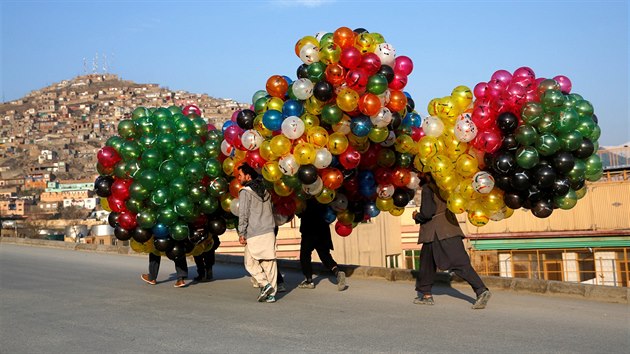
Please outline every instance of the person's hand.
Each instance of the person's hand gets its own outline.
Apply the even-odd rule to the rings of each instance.
[[[247,243],[245,237],[241,235],[239,235],[239,243],[242,245],[246,245]]]
[[[417,214],[417,211],[413,211],[412,214],[412,218],[415,219]]]

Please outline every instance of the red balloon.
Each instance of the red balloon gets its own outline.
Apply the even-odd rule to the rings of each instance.
[[[359,182],[357,176],[352,176],[354,177],[346,178],[343,183],[343,186],[346,191],[346,195],[348,199],[352,199],[351,196],[356,195],[358,194],[359,188]]]
[[[418,141],[423,137],[426,135],[422,127],[412,127],[411,130],[412,130],[411,135],[412,139],[417,142]]]
[[[474,88],[473,93],[474,91],[474,96],[478,99],[483,99],[487,98],[487,93],[488,87],[487,83],[483,82],[479,82]]]
[[[378,159],[379,152],[382,148],[380,144],[371,144],[367,151],[362,154],[361,159],[359,166],[362,169],[372,169],[376,166]]]
[[[182,114],[183,114],[186,116],[193,114],[200,116],[202,115],[201,109],[197,106],[193,104],[185,106],[182,110]]]
[[[359,68],[363,69],[370,77],[375,74],[380,70],[381,64],[381,60],[376,54],[372,53],[367,53],[362,56],[361,65],[360,63]]]
[[[392,179],[393,173],[391,169],[387,168],[379,167],[374,171],[374,175],[375,179],[378,184],[383,185],[390,184]]]
[[[231,145],[237,147],[235,146],[239,143],[236,143],[241,141],[241,136],[244,130],[237,125],[232,125],[228,127],[227,127],[224,132],[224,139]]]
[[[349,70],[347,74],[345,79],[347,87],[348,87],[354,90],[358,93],[361,93],[365,91],[366,87],[369,77],[364,69],[356,68],[358,69]]]
[[[256,169],[258,168],[262,168],[267,161],[260,155],[259,150],[259,149],[252,151],[248,151],[246,155],[246,160],[248,164],[252,167]]]
[[[362,58],[361,52],[357,48],[353,47],[347,47],[342,50],[340,58],[340,64],[346,68],[351,69],[357,68],[361,64]]]
[[[357,167],[361,160],[361,154],[350,145],[343,153],[339,155],[339,161],[345,169],[349,170]]]
[[[98,161],[103,167],[108,168],[113,168],[118,161],[122,160],[120,156],[114,148],[109,146],[105,146],[98,151],[97,156]]]
[[[474,147],[485,152],[490,153],[494,152],[500,148],[502,143],[502,138],[500,134],[494,130],[487,130],[485,131],[480,131],[473,141],[472,143]]]
[[[395,73],[394,75],[394,79],[389,83],[388,87],[393,90],[403,90],[406,85],[408,81],[408,80],[407,76],[399,73]]]
[[[480,104],[475,106],[471,118],[480,132],[481,131],[487,129],[494,125],[496,115],[491,109],[489,105],[485,104]]]
[[[125,206],[125,201],[113,195],[111,195],[107,198],[108,204],[109,206],[112,211],[119,213],[126,211],[127,211],[126,204]]]
[[[117,221],[120,226],[124,229],[127,230],[131,230],[137,227],[136,216],[136,214],[134,214],[128,211],[124,211],[119,214]]]
[[[394,72],[397,73],[407,76],[413,71],[413,63],[411,59],[409,57],[405,56],[398,56],[400,57],[396,57],[395,61]]]
[[[340,236],[345,237],[349,235],[352,231],[352,227],[353,226],[344,224],[338,221],[337,221],[335,225],[335,230]]]
[[[391,184],[392,184],[397,187],[404,187],[411,182],[411,174],[409,170],[405,168],[399,167],[393,171],[393,173],[391,179]]]
[[[128,199],[130,194],[129,189],[132,182],[132,180],[124,179],[116,179],[113,183],[111,189],[111,195],[116,197],[116,198],[121,200],[124,201]]]

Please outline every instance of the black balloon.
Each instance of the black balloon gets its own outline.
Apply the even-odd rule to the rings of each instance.
[[[495,186],[506,192],[512,190],[511,181],[511,177],[506,175],[498,175],[494,177],[495,179]]]
[[[492,166],[495,171],[501,174],[508,175],[514,171],[517,166],[516,160],[513,154],[508,152],[502,152],[495,156],[493,160],[493,164]]]
[[[407,105],[406,107],[408,112],[412,112],[415,108],[415,104],[414,100],[411,97],[407,97]]]
[[[144,243],[151,239],[152,235],[152,233],[150,229],[145,229],[138,227],[136,227],[132,232],[132,238],[136,241],[140,243]]]
[[[388,83],[391,83],[393,81],[394,77],[394,69],[387,65],[381,65],[380,70],[379,68],[378,74],[384,75],[387,80]]]
[[[208,221],[208,232],[214,235],[222,235],[226,230],[226,223],[224,219],[222,218],[213,218]]]
[[[555,196],[563,196],[567,194],[569,192],[570,188],[570,183],[568,179],[566,178],[558,178],[554,183],[552,190]]]
[[[402,118],[401,115],[397,112],[392,112],[392,119],[389,124],[388,127],[390,130],[397,130],[400,126],[402,122]]]
[[[108,216],[108,224],[113,228],[117,227],[118,225],[118,218],[120,214],[116,212],[110,212],[110,213]]]
[[[540,200],[544,197],[542,192],[537,185],[531,185],[527,192],[526,193],[527,197],[526,198],[527,201],[535,202]]]
[[[114,181],[113,177],[109,176],[100,176],[95,180],[94,187],[95,193],[100,197],[109,197],[111,194],[111,187]]]
[[[155,249],[162,252],[166,252],[170,250],[173,246],[175,242],[172,238],[169,237],[165,239],[154,239],[154,245]]]
[[[573,153],[577,158],[584,159],[592,155],[594,151],[594,146],[590,139],[584,138],[583,139],[580,145]]]
[[[189,239],[193,244],[197,244],[207,239],[208,237],[208,233],[206,230],[202,229],[196,229],[189,235]]]
[[[369,33],[366,29],[362,28],[356,28],[358,29],[354,29],[353,32],[357,34],[368,33]]]
[[[508,151],[514,151],[518,149],[519,145],[519,144],[516,139],[514,134],[508,134],[503,137],[502,141],[501,150]]]
[[[518,126],[518,117],[510,112],[505,112],[500,114],[497,118],[496,122],[499,129],[504,133],[511,133],[515,131]]]
[[[578,178],[580,179],[572,180],[570,182],[570,187],[575,190],[578,190],[585,186],[585,179],[583,178]]]
[[[488,167],[489,168],[493,169],[494,161],[495,157],[499,154],[496,152],[492,153],[485,153],[483,157],[484,161],[484,165]]]
[[[314,165],[310,164],[306,164],[308,165],[303,165],[298,169],[298,173],[297,174],[300,181],[304,184],[311,184],[316,182],[318,177],[317,169]]]
[[[319,101],[326,102],[332,98],[334,94],[334,90],[333,85],[324,80],[321,80],[315,84],[313,90],[313,94]]]
[[[556,179],[556,173],[551,166],[542,165],[537,167],[534,171],[534,180],[540,189],[545,189],[553,187],[553,185]]]
[[[514,192],[512,192],[504,194],[504,202],[506,206],[512,209],[518,209],[522,207],[525,200],[525,198],[519,194]]]
[[[174,244],[170,250],[165,251],[166,256],[171,260],[173,260],[173,261],[185,256],[186,253],[184,244],[182,242],[178,242]]]
[[[393,202],[396,207],[400,207],[401,208],[406,206],[409,202],[409,195],[406,191],[406,190],[399,188],[397,188],[392,196]]]
[[[236,120],[239,127],[245,130],[252,129],[253,129],[254,123],[256,116],[255,112],[249,109],[245,109],[240,111],[237,115]]]
[[[558,173],[562,174],[566,174],[572,170],[575,164],[575,159],[573,155],[569,152],[564,151],[557,154],[553,158],[553,164],[554,168]]]
[[[132,238],[132,233],[128,230],[124,229],[120,226],[116,226],[114,229],[114,234],[117,239],[122,241],[126,241]]]
[[[299,66],[296,73],[297,78],[308,78],[308,66],[307,64],[303,64]]]
[[[530,176],[529,173],[522,169],[518,169],[511,177],[511,187],[518,191],[528,191],[531,186]]]
[[[541,200],[537,202],[536,202],[531,209],[532,214],[539,218],[544,218],[548,217],[552,214],[553,210],[552,204],[550,203],[546,200]]]
[[[189,253],[192,252],[195,246],[189,239],[186,239],[181,242],[184,245],[185,253]]]

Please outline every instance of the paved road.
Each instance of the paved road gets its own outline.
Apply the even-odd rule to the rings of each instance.
[[[510,353],[627,353],[630,347],[630,310],[628,305],[591,302],[572,298],[534,295],[496,290],[487,310],[471,310],[472,292],[468,287],[436,288],[436,306],[430,307],[411,304],[414,293],[410,282],[391,282],[375,279],[349,279],[349,289],[340,293],[328,278],[319,278],[316,290],[295,289],[301,277],[295,271],[286,272],[290,289],[274,304],[256,303],[257,290],[252,288],[242,266],[218,265],[215,270],[216,281],[179,289],[173,287],[174,265],[164,257],[158,285],[150,286],[139,280],[139,274],[147,268],[148,258],[0,244],[0,352],[5,353],[145,353],[162,352],[211,353],[307,352],[312,353],[345,352]],[[193,263],[190,274],[196,275]]]

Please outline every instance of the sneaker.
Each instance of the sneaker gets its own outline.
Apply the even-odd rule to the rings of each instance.
[[[425,305],[433,305],[435,304],[434,300],[432,296],[424,297],[426,296],[419,296],[421,297],[416,297],[413,301],[414,304]]]
[[[272,293],[274,289],[273,288],[270,284],[266,284],[261,290],[259,295],[258,296],[258,302],[262,302]]]
[[[313,289],[315,288],[315,284],[311,281],[307,280],[303,280],[298,286],[298,288],[307,289]]]
[[[472,307],[472,309],[484,309],[486,306],[491,296],[491,292],[487,288],[486,290],[479,295],[478,295],[476,300]]]
[[[213,279],[213,272],[211,268],[206,270],[206,281],[209,281]]]
[[[151,285],[155,285],[157,284],[156,280],[152,280],[149,278],[149,274],[142,274],[141,277],[142,280],[146,282],[146,283]]]
[[[337,274],[337,285],[338,291],[342,291],[346,289],[346,277],[345,272],[341,271],[340,270]]]
[[[255,280],[256,279],[252,277],[250,278],[251,280],[252,286],[255,288],[259,288],[261,287],[259,283]]]
[[[286,292],[286,288],[284,283],[278,283],[277,286],[277,291],[280,292]]]
[[[178,288],[185,287],[186,285],[186,283],[184,279],[183,278],[179,278],[174,285],[174,287]]]
[[[272,303],[276,302],[276,300],[275,296],[270,295],[268,296],[264,299],[264,302],[268,303]]]

